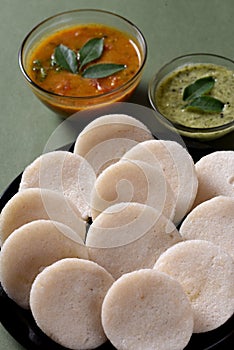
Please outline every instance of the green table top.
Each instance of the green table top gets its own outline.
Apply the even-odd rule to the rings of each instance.
[[[1,72],[0,117],[1,121],[0,136],[0,157],[1,161],[0,174],[0,192],[34,159],[41,154],[50,135],[62,121],[60,117],[42,105],[33,95],[26,85],[19,70],[17,59],[18,50],[21,42],[28,31],[39,22],[49,16],[63,11],[80,8],[98,8],[115,12],[127,18],[138,26],[145,35],[148,45],[148,58],[142,81],[131,101],[149,106],[147,96],[147,85],[151,76],[161,65],[175,57],[186,53],[199,52],[215,53],[234,59],[233,39],[234,33],[233,21],[234,15],[234,0],[144,0],[88,0],[72,0],[68,1],[60,0],[53,1],[43,0],[1,0],[0,23],[1,61],[0,68]],[[7,332],[4,328],[0,325],[0,350],[18,350],[22,348]],[[234,149],[233,132],[226,140],[226,147]],[[218,143],[222,144],[222,139]]]

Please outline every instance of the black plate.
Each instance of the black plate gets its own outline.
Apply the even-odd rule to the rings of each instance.
[[[6,295],[0,283],[0,321],[8,332],[27,350],[65,350],[65,348],[54,342],[43,333],[37,326],[30,311],[21,308]],[[225,324],[215,330],[209,332],[197,334],[193,334],[189,343],[184,350],[229,350],[233,349],[234,339],[234,314]],[[14,194],[18,191],[21,175],[21,173],[9,186],[2,195],[0,199],[0,211]],[[196,161],[206,154],[215,150],[210,147],[208,149],[193,147],[188,145],[188,149],[194,160]],[[96,349],[103,350],[111,350],[115,349],[109,341]]]

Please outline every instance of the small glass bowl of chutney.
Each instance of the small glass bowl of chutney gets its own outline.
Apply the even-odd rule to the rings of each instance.
[[[148,96],[151,104],[162,123],[166,124],[169,128],[174,130],[183,136],[203,141],[216,139],[221,137],[234,130],[234,61],[224,57],[212,54],[195,53],[178,57],[166,64],[157,72],[149,83]]]
[[[19,51],[19,65],[24,78],[32,91],[47,107],[64,116],[68,116],[78,111],[93,108],[101,107],[114,102],[126,101],[134,91],[141,79],[147,56],[147,46],[146,41],[142,33],[133,23],[121,16],[104,10],[88,9],[82,9],[60,13],[46,19],[34,27],[25,37]]]

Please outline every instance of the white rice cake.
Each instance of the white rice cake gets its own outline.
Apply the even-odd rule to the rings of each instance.
[[[108,114],[100,117],[94,120],[86,126],[77,138],[74,149],[74,153],[85,157],[92,166],[96,174],[98,175],[108,166],[119,160],[125,152],[138,143],[147,140],[154,138],[148,128],[141,122],[135,118],[124,114]]]
[[[45,189],[31,188],[16,193],[7,203],[2,210],[0,217],[0,240],[2,244],[13,231],[23,225],[29,222],[40,219],[48,219],[61,222],[68,226],[80,236],[84,241],[86,233],[86,223],[82,220],[80,212],[72,202],[62,194],[58,192]]]
[[[143,204],[130,202],[132,203],[120,203],[108,208],[99,215],[92,223],[87,234],[86,244],[89,249],[89,259],[94,261],[105,268],[116,278],[120,277],[122,274],[142,268],[152,268],[156,260],[164,250],[182,240],[174,224],[159,212],[153,208]]]
[[[80,259],[71,259],[67,258],[59,261],[44,269],[36,278],[32,286],[30,297],[30,305],[33,316],[37,324],[42,331],[59,344],[70,349],[93,349],[101,345],[107,340],[103,330],[101,322],[101,308],[104,297],[107,291],[114,281],[113,277],[108,273],[103,268],[92,262]]]
[[[47,266],[60,259],[68,257],[75,257],[88,258],[87,249],[83,243],[82,239],[77,236],[70,228],[61,223],[48,220],[37,220],[20,227],[11,234],[4,243],[1,249],[0,256],[0,279],[3,288],[9,297],[14,300],[17,304],[23,308],[29,308],[29,296],[32,283],[37,274],[43,270]]]
[[[197,196],[194,203],[194,207],[204,201],[220,195],[234,197],[234,151],[216,151],[205,156],[200,159],[195,165],[195,167],[198,179],[198,189]]]
[[[138,160],[146,162],[150,165],[154,165],[161,168],[165,176],[175,195],[176,201],[176,205],[174,221],[177,225],[191,208],[196,196],[198,185],[197,177],[193,160],[187,150],[178,143],[174,141],[156,140],[149,140],[138,144],[125,153],[122,159]]]
[[[180,228],[180,233],[185,240],[200,239],[210,241],[219,246],[228,253],[234,258],[234,198],[225,196],[218,196],[213,198],[202,203],[193,209],[188,215],[183,222]]]
[[[105,296],[102,308],[102,323],[107,336],[116,349],[121,350],[133,350],[152,349],[163,350],[167,349],[174,350],[180,350],[185,348],[191,337],[193,329],[193,316],[190,303],[180,284],[175,280],[165,274],[156,271],[151,269],[142,269],[144,270],[135,271],[124,275],[114,282]]]
[[[36,159],[24,170],[19,188],[20,191],[29,188],[45,188],[60,192],[67,198],[69,198],[77,207],[81,213],[83,218],[86,219],[90,216],[90,196],[96,177],[92,168],[88,162],[82,157],[66,151],[53,151],[42,155]]]
[[[230,255],[223,251],[217,246],[210,242],[202,240],[192,240],[181,242],[170,248],[159,257],[154,267],[158,271],[164,272],[177,280],[181,284],[191,303],[194,316],[194,333],[208,332],[224,324],[232,315],[234,311],[234,262]]]
[[[95,183],[93,191],[91,195],[91,213],[93,220],[104,210],[109,206],[123,202],[137,202],[151,206],[155,208],[167,217],[173,220],[174,216],[176,203],[174,194],[169,184],[166,180],[162,169],[150,165],[141,161],[121,160],[111,165],[100,174]]]

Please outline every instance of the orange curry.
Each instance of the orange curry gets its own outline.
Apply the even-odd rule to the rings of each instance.
[[[77,96],[81,97],[90,96],[95,96],[115,90],[126,82],[138,72],[141,63],[139,49],[133,39],[124,33],[108,26],[96,24],[90,24],[66,28],[59,31],[43,39],[33,50],[29,56],[27,65],[30,78],[38,85],[45,90],[63,96]],[[65,70],[50,69],[51,63],[51,57],[56,47],[61,44],[65,45],[76,52],[89,40],[96,37],[104,39],[104,47],[102,56],[98,59],[98,63],[109,63],[122,64],[127,65],[125,69],[107,77],[95,79],[85,78],[79,74],[75,74]],[[39,61],[42,66],[46,69],[48,73],[44,79],[38,79],[37,72],[33,70],[34,61]]]

